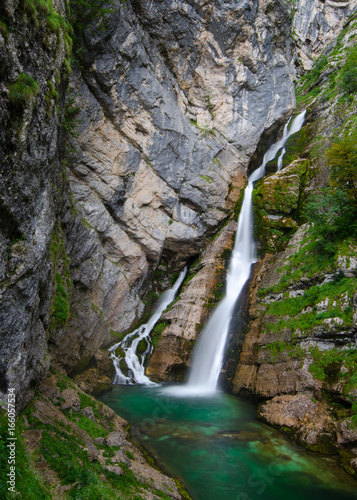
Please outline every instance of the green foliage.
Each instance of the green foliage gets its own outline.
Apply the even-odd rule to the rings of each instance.
[[[326,157],[331,170],[330,174],[331,182],[331,187],[342,190],[347,196],[350,201],[357,205],[357,129],[355,129],[344,138],[338,142],[334,143],[326,153]]]
[[[303,90],[307,89],[307,88],[318,80],[322,72],[325,68],[327,65],[328,61],[326,57],[327,56],[322,55],[322,56],[318,58],[316,62],[314,63],[313,67],[310,71],[306,73],[302,80],[302,88]]]
[[[284,299],[272,302],[267,305],[265,314],[268,318],[271,314],[275,317],[273,321],[269,322],[265,327],[268,332],[272,331],[278,333],[284,329],[288,329],[293,332],[297,330],[304,332],[322,323],[326,318],[342,318],[344,328],[347,326],[352,326],[353,318],[353,312],[352,307],[346,307],[343,311],[338,304],[332,305],[335,301],[335,297],[347,296],[351,305],[353,296],[357,288],[357,279],[345,278],[340,279],[337,275],[335,280],[320,286],[317,285],[305,290],[303,295]],[[324,299],[329,299],[326,311],[318,312],[315,306]],[[313,310],[304,312],[306,308],[310,308]]]
[[[296,359],[303,359],[305,354],[303,350],[299,344],[296,345],[287,343],[288,342],[281,342],[280,340],[265,345],[265,349],[269,351],[271,360],[273,362],[278,361],[281,355],[284,354],[288,355],[289,358]]]
[[[74,422],[82,429],[87,432],[92,439],[95,439],[99,437],[106,437],[108,433],[105,429],[95,422],[93,422],[90,418],[79,413],[71,413],[67,411],[63,411],[68,419]]]
[[[98,409],[96,399],[92,398],[86,394],[81,392],[78,392],[78,396],[81,402],[80,407],[81,410],[87,407],[92,407],[95,418],[99,420],[100,416]]]
[[[0,31],[1,35],[7,39],[9,35],[9,32],[8,28],[4,22],[0,21]]]
[[[69,298],[66,290],[63,285],[62,276],[57,273],[55,279],[56,283],[56,287],[54,296],[53,307],[53,317],[57,326],[62,326],[66,324],[69,318],[70,314]]]
[[[163,332],[170,323],[169,321],[165,320],[161,321],[159,321],[154,327],[151,333],[152,342],[155,347],[158,343],[160,339]]]
[[[312,237],[316,240],[316,245],[320,251],[333,256],[336,251],[336,242],[357,234],[357,131],[355,130],[349,135],[335,143],[326,151],[326,156],[330,169],[330,186],[322,189],[316,194],[311,196],[306,208],[307,219],[312,223],[311,230]]]
[[[344,393],[348,395],[351,390],[357,387],[357,348],[348,348],[344,349],[334,348],[327,350],[320,351],[317,346],[310,350],[313,361],[308,369],[316,379],[330,383],[338,381],[342,384]],[[356,400],[353,399],[353,414],[357,416],[357,409]]]
[[[48,91],[45,96],[47,101],[50,103],[52,100],[55,101],[59,98],[59,95],[55,88],[54,84],[50,81],[48,81],[47,84],[49,90]]]
[[[35,470],[25,447],[21,432],[23,430],[21,424],[17,418],[16,425],[16,439],[16,466],[15,470],[16,478],[16,498],[20,498],[28,500],[49,500],[51,497],[50,493],[42,482],[38,474]],[[0,420],[0,497],[3,499],[8,498],[7,483],[8,477],[5,475],[9,473],[9,466],[8,461],[9,455],[8,440],[8,423],[7,414],[1,411]]]
[[[12,105],[17,109],[22,109],[27,104],[31,101],[31,99],[37,95],[39,91],[39,87],[36,81],[29,74],[25,73],[20,73],[15,83],[9,85],[9,98]]]
[[[353,94],[357,92],[357,44],[355,44],[349,51],[346,61],[345,65],[342,71],[342,80],[341,84],[342,88],[346,94]]]
[[[349,236],[357,234],[357,206],[351,201],[343,190],[328,187],[322,189],[316,194],[311,196],[306,208],[306,215],[308,219],[312,224],[311,229],[311,234],[315,241],[315,246],[319,251],[332,256],[336,253],[337,247],[336,242]]]
[[[91,25],[93,22],[93,32],[96,31],[104,32],[106,28],[108,19],[110,14],[114,13],[116,9],[109,7],[114,4],[114,1],[108,0],[69,0],[70,10],[69,19],[74,32],[73,41],[75,61],[80,66],[83,59],[83,33],[85,29],[89,30]],[[120,0],[122,4],[126,0]]]

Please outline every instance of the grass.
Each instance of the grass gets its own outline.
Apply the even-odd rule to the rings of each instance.
[[[15,83],[9,85],[9,98],[12,105],[17,110],[21,109],[27,105],[39,92],[39,87],[37,83],[32,76],[26,73],[20,73]]]
[[[265,324],[266,331],[278,333],[285,329],[295,332],[298,330],[304,332],[322,324],[326,319],[333,318],[341,318],[343,322],[343,329],[352,327],[353,323],[353,312],[352,303],[354,294],[357,289],[357,279],[348,278],[344,278],[319,286],[320,285],[313,286],[304,291],[303,295],[295,297],[287,298],[272,302],[266,306],[265,312],[265,316],[268,320]],[[326,309],[318,313],[317,304],[328,298]],[[347,296],[348,306],[343,308],[339,299]],[[273,315],[273,320],[270,319]]]
[[[0,497],[4,499],[7,498],[17,498],[29,500],[49,500],[52,498],[50,492],[37,473],[33,465],[30,457],[25,447],[23,439],[21,434],[23,429],[19,421],[17,419],[16,427],[17,431],[16,438],[16,466],[15,470],[16,492],[13,496],[7,489],[8,486],[6,482],[8,480],[9,466],[8,462],[9,454],[9,449],[7,448],[8,426],[7,415],[1,410],[0,419]]]
[[[105,437],[109,434],[104,428],[95,422],[93,422],[90,418],[85,416],[80,413],[72,413],[68,411],[64,411],[64,413],[69,420],[75,423],[82,429],[87,432],[88,435],[93,439],[100,437]]]

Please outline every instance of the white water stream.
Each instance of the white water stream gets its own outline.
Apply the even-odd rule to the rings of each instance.
[[[152,343],[149,335],[157,322],[160,318],[163,312],[174,299],[176,294],[184,279],[187,271],[186,266],[181,272],[178,278],[172,288],[166,291],[161,295],[153,313],[148,322],[129,334],[121,341],[110,347],[111,357],[113,361],[116,373],[113,383],[118,384],[133,384],[135,383],[147,385],[157,385],[144,374],[145,370],[144,363],[147,355],[151,354],[152,350]],[[137,354],[137,349],[140,342],[145,339],[147,343],[146,350],[140,355]],[[128,376],[122,373],[120,366],[121,359],[125,359],[124,360],[128,369]],[[116,356],[115,351],[119,348],[124,354],[124,356]]]
[[[188,380],[183,392],[195,394],[206,394],[215,391],[222,365],[225,345],[230,322],[235,304],[244,286],[250,275],[251,266],[256,260],[256,247],[253,237],[252,197],[254,182],[264,176],[266,164],[274,159],[289,137],[301,129],[305,116],[305,111],[293,119],[290,128],[289,123],[284,127],[283,137],[271,146],[264,156],[262,164],[250,175],[244,195],[244,199],[238,221],[238,228],[234,247],[228,271],[227,279],[226,294],[212,314],[194,349],[192,364]]]

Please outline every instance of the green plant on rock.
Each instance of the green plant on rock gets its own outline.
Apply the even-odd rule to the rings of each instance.
[[[9,85],[9,98],[12,105],[18,110],[24,108],[37,95],[39,91],[39,87],[37,83],[32,76],[26,73],[20,73],[15,83]]]
[[[63,118],[62,126],[66,132],[74,137],[75,137],[79,134],[76,131],[79,121],[77,117],[80,111],[80,107],[76,105],[74,98],[68,98],[66,102],[64,114],[64,120]]]
[[[332,144],[329,150],[326,151],[326,157],[331,169],[330,173],[331,185],[334,189],[341,189],[347,196],[350,201],[356,204],[357,194],[357,129],[354,129],[350,134],[338,142]]]
[[[347,56],[345,65],[342,71],[342,80],[341,84],[342,88],[346,94],[353,94],[357,92],[357,43],[350,50],[348,56]]]
[[[327,255],[334,256],[336,252],[337,248],[336,242],[349,236],[357,234],[357,208],[342,190],[329,187],[321,189],[317,194],[312,195],[306,207],[306,216],[312,224],[311,229],[311,234],[315,241],[315,246],[317,250]]]

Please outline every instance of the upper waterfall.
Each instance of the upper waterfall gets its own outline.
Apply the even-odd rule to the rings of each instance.
[[[242,290],[250,275],[251,267],[256,260],[256,247],[253,236],[252,196],[255,182],[264,176],[266,164],[276,157],[277,153],[283,148],[288,138],[301,129],[305,116],[305,110],[285,126],[282,138],[273,144],[265,154],[262,163],[250,176],[245,190],[243,204],[239,216],[237,234],[229,266],[227,277],[226,294],[214,311],[201,335],[195,347],[192,361],[192,365],[187,383],[184,390],[198,394],[215,392],[222,364],[227,335],[235,304]]]

